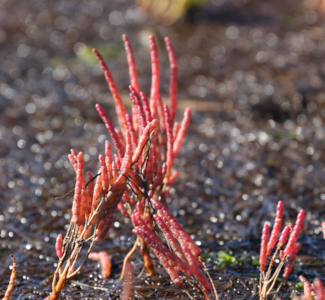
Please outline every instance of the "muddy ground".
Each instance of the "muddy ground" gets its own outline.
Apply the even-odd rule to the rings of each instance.
[[[71,197],[56,199],[74,188],[74,175],[67,158],[70,148],[85,152],[87,169],[96,172],[98,154],[103,152],[107,132],[94,108],[95,103],[101,103],[115,122],[113,102],[99,67],[90,52],[92,47],[97,47],[105,58],[126,101],[129,79],[121,35],[127,33],[134,47],[142,91],[149,94],[151,72],[149,63],[148,36],[153,33],[157,40],[161,64],[161,94],[168,99],[169,67],[162,39],[168,35],[174,44],[179,64],[179,120],[186,106],[193,108],[193,117],[185,143],[175,164],[181,175],[173,187],[169,201],[171,209],[201,248],[222,299],[253,299],[257,289],[259,272],[257,264],[261,231],[264,221],[272,222],[277,202],[281,198],[285,205],[285,220],[294,220],[300,208],[306,209],[307,217],[300,240],[302,247],[287,284],[279,294],[286,296],[297,292],[298,275],[303,275],[311,280],[316,277],[324,279],[324,245],[320,225],[325,219],[324,155],[325,119],[325,39],[324,18],[319,11],[308,8],[299,0],[285,5],[279,1],[226,1],[212,0],[200,8],[193,8],[175,24],[166,27],[127,0],[99,2],[95,1],[31,1],[1,0],[0,5],[0,275],[0,298],[4,293],[10,274],[10,252],[17,257],[18,275],[12,299],[44,299],[51,290],[51,277],[57,260],[54,249],[56,235],[64,232],[71,216]],[[113,227],[105,240],[94,245],[96,250],[108,250],[114,264],[111,279],[103,281],[96,262],[88,261],[82,272],[65,286],[61,299],[117,299],[122,285],[119,279],[123,258],[136,238],[118,213]],[[190,287],[176,288],[157,265],[158,275],[149,279],[142,277],[135,280],[135,299],[189,299]],[[133,260],[137,275],[141,270],[141,259],[137,254]],[[219,251],[225,251],[232,258],[221,260]]]

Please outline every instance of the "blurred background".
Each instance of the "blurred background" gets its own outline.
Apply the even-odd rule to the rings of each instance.
[[[208,1],[192,0],[138,0],[97,1],[93,0],[43,1],[0,0],[0,275],[0,292],[9,277],[10,252],[17,256],[20,275],[15,293],[22,299],[42,297],[45,290],[50,291],[50,281],[43,280],[51,275],[56,258],[53,249],[57,233],[63,233],[70,218],[71,197],[58,199],[73,188],[75,177],[67,157],[71,147],[85,153],[86,169],[96,173],[98,154],[103,153],[107,132],[95,110],[95,103],[100,103],[116,123],[112,98],[99,66],[91,52],[95,46],[104,57],[130,110],[128,91],[129,79],[126,59],[121,36],[124,32],[129,36],[134,50],[142,90],[149,96],[151,77],[148,36],[154,35],[158,45],[161,73],[161,95],[168,100],[169,72],[168,59],[162,38],[169,36],[174,46],[179,65],[179,121],[186,106],[193,108],[193,116],[187,139],[174,165],[180,172],[180,179],[174,184],[169,201],[173,211],[207,254],[220,249],[235,249],[239,253],[250,257],[243,270],[233,269],[231,274],[246,274],[258,271],[252,264],[258,251],[262,223],[272,220],[278,199],[284,200],[286,220],[294,219],[300,207],[308,211],[304,231],[301,262],[310,268],[301,271],[308,277],[325,273],[322,253],[324,246],[320,233],[325,210],[324,164],[325,72],[325,29],[324,25],[325,1],[212,0]],[[106,241],[96,247],[109,250],[114,262],[113,277],[118,277],[122,257],[134,240],[122,218],[118,215]],[[86,273],[92,274],[95,263],[90,261]],[[79,292],[78,288],[70,287],[71,296]],[[290,279],[298,279],[295,272]]]

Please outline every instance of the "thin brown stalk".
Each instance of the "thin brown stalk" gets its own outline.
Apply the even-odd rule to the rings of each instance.
[[[124,260],[123,264],[122,271],[120,278],[122,280],[124,279],[126,266],[128,262],[128,261],[132,255],[133,255],[136,250],[138,243],[140,239],[140,238],[138,235],[137,238],[132,248],[125,257]]]
[[[200,256],[199,259],[199,260],[202,264],[204,268],[204,270],[208,277],[213,289],[215,300],[219,300],[217,290],[213,281],[207,268],[205,263],[204,262]]]
[[[9,300],[11,294],[14,288],[15,281],[16,279],[16,270],[17,266],[16,263],[15,258],[11,253],[12,263],[12,270],[9,283],[6,291],[4,296],[2,300]]]

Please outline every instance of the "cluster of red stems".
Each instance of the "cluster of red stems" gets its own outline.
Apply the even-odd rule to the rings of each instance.
[[[282,223],[284,207],[282,201],[279,201],[277,206],[275,219],[271,235],[269,235],[269,224],[264,224],[261,238],[260,257],[259,261],[260,267],[260,300],[265,300],[272,290],[281,271],[283,266],[288,262],[284,269],[283,278],[287,279],[292,269],[292,264],[296,257],[298,250],[297,240],[300,232],[303,225],[305,213],[303,209],[298,214],[295,226],[291,223],[285,226],[280,234]],[[266,266],[267,258],[271,253],[278,239],[279,239],[274,253],[271,258],[267,272],[266,271]],[[275,263],[275,261],[279,257],[280,261],[272,275],[272,269]],[[286,245],[285,250],[280,250]]]
[[[302,210],[298,213],[296,221],[294,225],[290,222],[281,230],[283,218],[284,205],[282,201],[279,201],[277,206],[274,224],[270,235],[270,229],[268,224],[264,224],[262,232],[259,263],[260,267],[260,277],[259,294],[260,300],[264,300],[272,293],[276,296],[281,287],[283,282],[279,285],[277,289],[273,292],[273,288],[284,266],[284,270],[282,276],[284,280],[287,280],[292,270],[292,265],[301,246],[297,241],[298,237],[303,226],[306,211]],[[314,279],[314,287],[302,276],[299,277],[304,286],[304,294],[301,298],[295,296],[294,300],[324,300],[325,293],[323,285],[319,279]],[[266,266],[267,260],[276,244],[276,247],[274,252],[269,261],[268,269],[266,271]],[[323,229],[324,238],[325,240],[325,221],[322,225]],[[277,258],[279,261],[276,265]],[[276,269],[273,271],[273,266]]]
[[[76,174],[76,181],[72,209],[72,218],[65,237],[58,235],[56,242],[56,250],[59,261],[54,275],[51,295],[45,299],[57,299],[67,279],[77,274],[88,257],[100,261],[102,266],[102,275],[105,279],[110,276],[111,262],[106,252],[94,253],[90,252],[94,243],[103,239],[112,225],[114,214],[117,208],[125,217],[130,219],[133,225],[133,231],[137,236],[134,246],[125,258],[122,271],[121,278],[125,277],[129,259],[140,245],[145,270],[148,275],[154,274],[154,267],[149,251],[149,246],[157,257],[174,283],[178,286],[182,285],[184,278],[205,295],[205,299],[218,298],[217,293],[208,280],[202,270],[204,265],[200,258],[200,250],[166,206],[170,186],[177,178],[179,172],[172,170],[173,162],[179,152],[190,121],[191,110],[187,108],[181,123],[174,122],[177,108],[177,65],[175,53],[169,39],[165,39],[171,69],[170,84],[170,108],[163,103],[159,91],[159,65],[157,49],[154,37],[150,35],[149,39],[152,73],[152,82],[149,102],[144,93],[140,91],[135,61],[128,37],[123,35],[124,44],[127,56],[131,84],[129,88],[132,105],[132,118],[127,112],[112,76],[101,55],[94,49],[94,53],[99,62],[115,102],[116,112],[120,129],[114,127],[110,119],[101,106],[96,103],[96,108],[110,135],[117,154],[112,155],[110,141],[106,141],[104,155],[99,155],[100,168],[96,175],[84,172],[83,154],[72,149],[69,159]],[[89,244],[87,254],[82,262],[77,267],[77,260],[81,250],[87,242]]]
[[[292,300],[325,300],[325,289],[321,280],[317,278],[313,280],[313,284],[310,283],[305,277],[301,275],[301,276],[298,277],[303,285],[304,293],[301,297],[295,296],[297,297],[292,298]],[[325,222],[322,223],[323,238],[325,239]]]
[[[323,285],[320,279],[314,279],[312,284],[303,276],[299,276],[299,278],[304,288],[304,295],[303,295],[299,297],[295,297],[291,300],[325,300],[325,290]]]
[[[133,247],[125,257],[121,277],[124,281],[121,299],[126,300],[132,295],[132,279],[133,269],[128,260],[140,245],[145,270],[148,275],[154,274],[154,266],[150,257],[148,246],[153,251],[176,286],[182,286],[184,280],[193,287],[202,293],[205,299],[218,299],[217,291],[200,256],[201,251],[167,207],[166,202],[169,192],[169,187],[177,178],[179,172],[172,170],[173,162],[179,152],[190,121],[191,110],[187,108],[181,123],[174,122],[177,106],[177,66],[175,54],[169,39],[165,39],[171,69],[170,84],[170,108],[162,102],[159,90],[159,66],[157,48],[153,36],[149,37],[152,75],[150,102],[139,88],[138,79],[134,56],[127,35],[122,35],[127,56],[131,84],[129,89],[132,103],[132,117],[128,114],[109,69],[96,49],[93,50],[103,71],[114,100],[120,129],[115,128],[102,107],[97,103],[96,108],[106,127],[116,150],[116,154],[112,155],[110,141],[106,141],[104,155],[99,155],[100,170],[94,175],[88,171],[86,180],[84,170],[83,154],[72,149],[69,159],[76,174],[76,179],[72,209],[72,218],[64,239],[59,233],[55,247],[59,262],[53,277],[52,292],[45,300],[57,299],[66,282],[80,271],[87,258],[100,261],[103,278],[109,278],[111,271],[111,260],[105,251],[97,253],[91,252],[94,243],[103,239],[111,227],[116,208],[133,223],[133,231],[137,236]],[[265,224],[262,231],[260,257],[260,300],[265,300],[271,292],[284,265],[283,279],[287,279],[292,269],[292,265],[300,246],[296,243],[304,221],[305,211],[301,210],[294,225],[290,223],[281,230],[284,209],[283,202],[278,201],[274,225],[269,237],[269,226]],[[324,287],[319,279],[315,279],[312,286],[303,276],[299,276],[304,288],[304,295],[294,300],[325,300]],[[13,257],[13,269],[7,291],[3,299],[8,300],[13,289],[16,276],[16,264]],[[77,258],[86,244],[89,250],[80,264]],[[266,263],[277,242],[277,246],[266,270]],[[325,221],[322,225],[325,240]],[[276,295],[280,288],[281,284],[274,293]]]

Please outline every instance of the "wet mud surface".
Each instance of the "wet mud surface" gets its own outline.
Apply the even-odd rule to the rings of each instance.
[[[186,105],[194,109],[191,125],[184,145],[175,164],[181,175],[172,188],[169,201],[171,209],[201,248],[222,299],[253,299],[258,289],[258,259],[261,229],[265,221],[273,222],[277,200],[283,199],[285,207],[284,220],[294,220],[299,209],[306,209],[307,216],[299,242],[303,244],[287,286],[282,288],[280,295],[295,293],[299,274],[311,280],[316,277],[325,280],[324,247],[320,224],[325,220],[325,153],[325,87],[325,31],[322,16],[295,1],[285,8],[280,2],[248,1],[240,7],[234,2],[212,1],[201,9],[191,10],[185,18],[170,27],[161,25],[136,8],[131,0],[104,4],[94,1],[0,1],[0,278],[0,298],[4,292],[10,276],[10,253],[15,254],[18,267],[13,299],[44,299],[51,290],[51,280],[57,258],[54,249],[56,234],[64,234],[71,215],[71,196],[60,198],[74,187],[74,174],[67,157],[71,148],[85,152],[86,170],[97,171],[97,155],[104,152],[104,142],[108,135],[93,105],[100,102],[115,122],[113,102],[99,67],[90,53],[91,47],[97,47],[106,59],[123,97],[127,100],[129,79],[121,35],[127,32],[133,45],[140,76],[140,87],[148,96],[151,76],[147,38],[149,34],[154,34],[158,43],[161,66],[161,94],[168,98],[169,71],[167,54],[163,46],[163,38],[168,35],[174,44],[179,64],[179,120]],[[113,262],[112,278],[103,281],[96,262],[88,261],[81,271],[63,290],[62,299],[118,299],[122,285],[119,278],[124,256],[136,239],[118,212],[115,223],[105,240],[95,244],[94,250],[107,250]],[[195,296],[190,286],[175,288],[157,263],[158,275],[152,278],[141,277],[135,280],[135,299],[189,299]],[[218,256],[218,251],[225,251],[233,258],[225,264]],[[140,255],[134,257],[135,273],[141,272]]]

